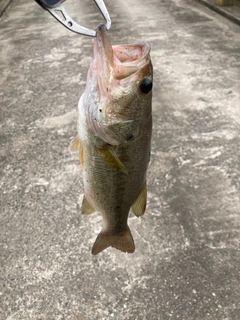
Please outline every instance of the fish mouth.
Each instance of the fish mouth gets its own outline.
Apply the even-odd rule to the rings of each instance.
[[[101,24],[97,27],[96,32],[96,38],[94,44],[94,56],[97,62],[99,69],[109,68],[113,68],[114,58],[113,51],[110,39],[107,33],[107,30],[105,24]]]
[[[138,74],[143,69],[148,65],[151,64],[150,55],[150,46],[145,42],[140,42],[135,44],[117,45],[112,45],[106,29],[105,25],[98,25],[96,32],[97,36],[96,36],[94,44],[94,53],[95,67],[97,71],[98,82],[101,95],[107,95],[109,92],[109,87],[116,81],[127,80],[130,76]]]

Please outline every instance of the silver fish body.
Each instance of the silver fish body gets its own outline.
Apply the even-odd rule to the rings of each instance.
[[[89,214],[96,211],[101,212],[103,220],[103,227],[92,248],[92,253],[97,254],[110,246],[114,247],[124,252],[134,252],[135,248],[134,242],[127,223],[130,207],[138,217],[145,212],[147,194],[146,183],[146,173],[150,157],[150,152],[152,125],[151,95],[152,83],[152,66],[149,53],[151,48],[144,42],[131,45],[112,46],[103,24],[97,28],[97,36],[94,42],[94,57],[89,70],[86,88],[79,102],[79,116],[78,135],[71,145],[79,148],[80,158],[83,170],[84,192],[84,197],[82,205],[82,214]]]

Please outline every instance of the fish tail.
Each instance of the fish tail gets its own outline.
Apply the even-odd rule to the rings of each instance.
[[[133,238],[130,230],[128,226],[127,229],[121,232],[119,232],[115,234],[113,232],[109,233],[105,231],[101,231],[98,236],[93,246],[92,251],[92,255],[96,255],[105,249],[111,246],[121,251],[129,253],[133,253],[135,251],[135,247]]]

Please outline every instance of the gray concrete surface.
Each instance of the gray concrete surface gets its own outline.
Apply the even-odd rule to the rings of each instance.
[[[12,0],[0,0],[0,18],[2,15],[8,7],[10,4]]]
[[[240,9],[238,5],[237,4],[231,5],[218,5],[216,0],[195,0],[198,1],[202,4],[221,15],[230,21],[240,26]],[[227,1],[224,2],[227,3]]]
[[[129,220],[137,250],[131,256],[110,248],[94,258],[90,253],[91,247],[101,227],[101,218],[99,214],[84,217],[80,215],[80,206],[83,189],[79,161],[68,152],[69,141],[76,133],[77,104],[85,85],[87,71],[92,55],[92,39],[70,33],[31,0],[14,0],[0,20],[1,57],[0,122],[1,133],[0,168],[0,202],[0,253],[1,259],[0,280],[0,319],[14,320],[43,319],[60,320],[127,319],[236,320],[240,319],[240,141],[240,28],[195,1],[171,0],[156,1],[132,0],[106,1],[113,23],[110,33],[114,44],[147,40],[151,45],[155,72],[153,105],[154,125],[151,162],[148,175],[148,188],[149,192],[147,212],[140,220],[131,215]],[[94,27],[101,21],[92,0],[85,0],[84,4],[69,0],[65,6],[81,24]]]

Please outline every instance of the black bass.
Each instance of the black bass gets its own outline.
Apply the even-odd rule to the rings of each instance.
[[[78,136],[72,141],[71,150],[79,149],[80,160],[83,171],[84,191],[84,196],[82,204],[82,214],[89,214],[96,211],[101,212],[103,220],[103,227],[92,248],[92,254],[96,254],[111,246],[124,252],[132,253],[135,249],[134,241],[127,223],[130,207],[134,213],[138,217],[144,214],[146,206],[147,191],[146,184],[146,173],[150,157],[150,152],[152,125],[152,107],[151,109],[153,72],[150,56],[150,46],[144,42],[131,45],[122,45],[112,46],[104,25],[100,25],[97,29],[97,35],[94,41],[94,56],[88,72],[87,85],[78,105],[79,115]]]

